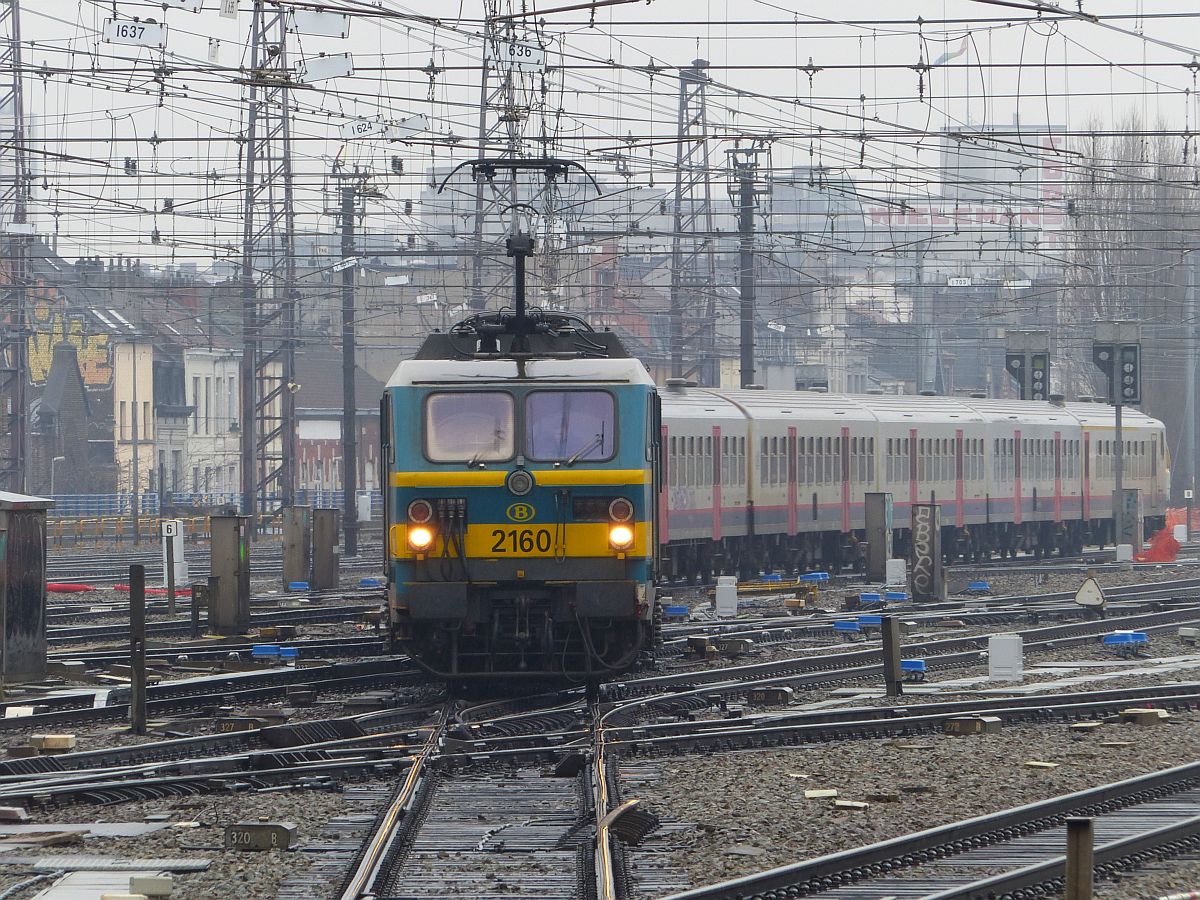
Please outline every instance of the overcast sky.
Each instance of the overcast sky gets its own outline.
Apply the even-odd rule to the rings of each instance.
[[[710,61],[709,115],[713,160],[720,165],[736,136],[770,137],[775,168],[812,164],[892,183],[895,192],[919,195],[941,179],[931,133],[953,126],[995,124],[1016,135],[1048,128],[1080,133],[1095,121],[1109,125],[1133,114],[1176,133],[1197,129],[1196,72],[1188,68],[1200,46],[1200,21],[1185,2],[1082,2],[1083,12],[1099,19],[1038,20],[1036,12],[980,2],[755,2],[751,0],[654,0],[598,9],[593,26],[586,11],[553,13],[568,1],[542,0],[538,18],[521,27],[521,40],[546,47],[549,73],[519,75],[517,106],[533,108],[523,126],[524,150],[539,153],[543,134],[552,153],[581,161],[600,178],[613,179],[619,164],[635,186],[674,184],[678,69],[698,56]],[[26,105],[38,176],[33,209],[40,233],[58,230],[63,254],[121,252],[160,262],[209,262],[236,252],[240,236],[239,144],[245,108],[241,78],[251,17],[247,0],[234,20],[220,15],[220,0],[201,0],[201,12],[168,9],[166,51],[101,41],[114,4],[88,0],[23,0]],[[483,7],[477,0],[401,4],[382,0],[381,13],[352,16],[348,38],[289,35],[289,60],[349,52],[355,72],[293,92],[298,227],[330,229],[334,221],[323,214],[329,172],[335,161],[379,171],[384,198],[372,204],[372,225],[406,231],[414,226],[403,204],[418,197],[429,166],[448,167],[477,155]],[[422,115],[430,126],[409,143],[373,139],[342,141],[342,127],[356,119],[396,121]],[[116,0],[121,19],[165,19],[160,1]],[[405,175],[392,176],[392,157],[403,160]],[[175,202],[175,214],[161,212],[167,198]],[[368,10],[358,1],[335,4]]]

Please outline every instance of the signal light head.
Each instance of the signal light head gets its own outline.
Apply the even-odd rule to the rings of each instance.
[[[421,525],[410,527],[408,531],[408,542],[410,547],[416,551],[423,551],[429,549],[433,542],[434,538],[434,534],[431,528]]]
[[[433,514],[433,509],[431,504],[427,500],[419,499],[411,502],[408,507],[407,514],[410,522],[418,524],[424,524],[431,521]]]
[[[610,503],[608,509],[609,515],[611,519],[617,522],[627,522],[633,517],[634,511],[633,505],[628,499],[621,497],[613,499]]]
[[[609,537],[610,545],[613,549],[620,550],[627,550],[632,546],[634,539],[634,534],[633,530],[629,525],[621,524],[617,524],[610,527]]]

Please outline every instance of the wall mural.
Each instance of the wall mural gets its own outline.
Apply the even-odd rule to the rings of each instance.
[[[66,341],[74,345],[78,352],[78,361],[85,384],[90,387],[108,386],[112,381],[111,343],[107,334],[97,332],[84,315],[67,309],[61,300],[40,298],[31,303],[28,354],[31,379],[34,384],[44,384],[53,358],[53,349],[56,344]]]

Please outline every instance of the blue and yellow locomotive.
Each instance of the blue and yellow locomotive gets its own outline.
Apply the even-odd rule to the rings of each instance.
[[[389,619],[393,639],[430,671],[453,681],[518,675],[594,680],[628,669],[652,639],[660,483],[661,406],[651,377],[610,332],[596,332],[575,316],[525,311],[520,303],[516,313],[481,314],[428,337],[415,358],[398,365],[383,399],[382,456],[389,474],[386,494]]]

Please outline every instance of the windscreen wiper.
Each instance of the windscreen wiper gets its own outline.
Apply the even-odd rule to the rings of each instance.
[[[565,461],[565,466],[572,466],[583,456],[598,447],[603,447],[604,441],[604,430],[602,426],[601,431],[594,436],[588,443]]]

